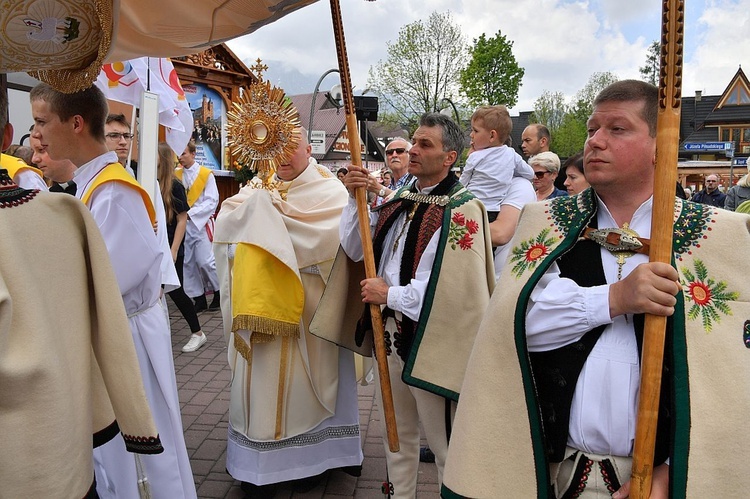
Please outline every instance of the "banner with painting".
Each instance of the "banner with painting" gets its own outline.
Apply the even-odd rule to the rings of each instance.
[[[193,128],[192,137],[196,145],[196,162],[206,167],[217,170],[222,169],[225,140],[226,107],[222,98],[218,92],[202,84],[189,84],[182,87],[193,117]]]

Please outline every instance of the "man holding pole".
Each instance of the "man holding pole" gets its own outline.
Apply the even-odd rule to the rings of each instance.
[[[750,242],[747,219],[702,205],[675,200],[673,258],[676,266],[648,262],[656,152],[657,88],[642,81],[624,80],[606,87],[595,99],[584,152],[587,178],[593,189],[575,196],[526,206],[511,244],[511,254],[472,351],[456,419],[456,429],[449,453],[443,494],[447,497],[487,497],[499,490],[515,497],[627,497],[634,444],[642,356],[644,314],[668,317],[663,377],[656,438],[651,498],[667,497],[671,489],[676,496],[703,497],[728,497],[748,487],[748,479],[725,469],[749,456],[740,428],[750,406],[746,381],[750,375],[747,323],[750,313],[747,284],[728,260],[730,248]]]
[[[409,173],[417,178],[398,191],[371,216],[375,262],[378,267],[377,277],[365,279],[360,283],[363,302],[382,306],[387,358],[400,451],[391,453],[384,437],[391,497],[415,498],[419,455],[419,421],[423,425],[429,445],[435,454],[439,481],[442,475],[455,406],[472,341],[494,285],[494,273],[489,232],[484,207],[456,178],[450,171],[463,150],[464,134],[451,119],[437,113],[423,115],[409,151]],[[349,257],[356,261],[363,260],[363,255],[355,201],[352,196],[342,215],[340,233],[342,246]],[[351,166],[344,182],[353,197],[356,188],[367,187],[369,173],[363,167]],[[371,323],[368,306],[358,333],[368,330]],[[381,400],[381,385],[376,382],[377,400]]]

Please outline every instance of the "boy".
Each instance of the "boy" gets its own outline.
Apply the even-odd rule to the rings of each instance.
[[[479,106],[472,116],[471,146],[473,151],[467,159],[466,165],[459,181],[471,191],[486,206],[489,222],[495,221],[500,210],[501,203],[507,194],[513,177],[521,177],[530,180],[535,176],[530,166],[511,148],[505,145],[512,128],[512,122],[507,108],[501,104],[496,106]]]

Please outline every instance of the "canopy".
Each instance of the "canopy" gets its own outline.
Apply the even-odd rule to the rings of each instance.
[[[62,90],[72,91],[72,87],[84,88],[92,83],[103,63],[128,60],[143,56],[158,57],[175,57],[195,53],[222,42],[251,32],[317,0],[26,0],[8,1],[0,12],[0,73],[28,71]]]

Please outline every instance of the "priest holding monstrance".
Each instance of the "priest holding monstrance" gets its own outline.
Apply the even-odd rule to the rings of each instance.
[[[230,474],[243,483],[243,490],[251,494],[269,496],[276,483],[295,480],[297,490],[313,487],[317,476],[336,467],[357,474],[362,458],[353,353],[309,334],[307,328],[327,281],[338,246],[338,223],[348,196],[345,188],[327,169],[316,164],[294,108],[284,101],[284,93],[265,82],[252,86],[230,113],[228,132],[241,164],[250,165],[257,174],[240,192],[223,203],[217,219],[214,246],[221,288],[223,320],[232,377],[226,466]]]

